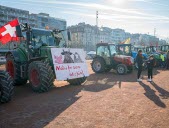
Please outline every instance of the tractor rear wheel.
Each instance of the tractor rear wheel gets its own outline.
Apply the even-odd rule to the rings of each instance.
[[[81,77],[83,78],[79,78],[67,80],[67,83],[68,81],[70,85],[75,85],[76,86],[80,85],[86,81],[86,77]]]
[[[96,73],[101,73],[105,71],[105,67],[106,65],[103,59],[99,58],[95,58],[92,62],[92,70]]]
[[[51,87],[53,85],[54,79],[54,75],[53,71],[49,65],[49,64],[39,61],[35,61],[31,63],[30,64],[28,70],[29,82],[31,87],[33,91],[41,93],[43,92],[47,92]]]
[[[6,60],[6,70],[12,78],[14,82],[14,85],[23,85],[27,83],[27,79],[25,78],[23,78],[20,76],[21,72],[20,68],[20,64],[15,62],[14,57],[10,54],[8,54]]]
[[[119,75],[123,75],[127,73],[127,66],[123,64],[118,64],[116,68],[116,70]]]
[[[4,71],[0,71],[0,101],[1,103],[5,103],[10,101],[13,93],[13,87],[14,89],[13,85],[13,82],[11,77],[8,73]]]

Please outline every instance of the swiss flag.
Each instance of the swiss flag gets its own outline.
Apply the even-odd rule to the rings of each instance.
[[[9,22],[5,25],[0,28],[0,42],[3,44],[5,44],[9,42],[10,41],[18,41],[18,38],[16,32],[16,26],[19,26],[19,23],[17,19],[15,19]]]

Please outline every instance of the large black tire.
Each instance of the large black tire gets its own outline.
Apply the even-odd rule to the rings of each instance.
[[[5,103],[10,101],[12,96],[14,87],[13,86],[13,81],[8,73],[4,71],[0,71],[0,101],[1,103]]]
[[[10,54],[8,54],[6,60],[6,70],[12,78],[14,82],[14,85],[23,85],[27,83],[27,78],[23,78],[20,76],[21,72],[20,68],[20,64],[15,62],[14,57]]]
[[[123,75],[127,73],[127,66],[123,64],[118,64],[116,68],[116,70],[119,75]]]
[[[92,70],[96,73],[100,73],[105,72],[105,67],[106,65],[104,60],[100,58],[95,58],[92,62]]]
[[[76,86],[80,85],[86,81],[86,77],[81,77],[83,78],[79,78],[67,80],[67,83],[68,81],[70,85],[75,85]]]
[[[30,64],[28,70],[29,82],[31,87],[33,91],[41,93],[43,92],[47,92],[53,85],[54,79],[54,75],[53,71],[49,65],[50,64],[48,64],[44,62],[39,61],[35,61],[31,63]]]

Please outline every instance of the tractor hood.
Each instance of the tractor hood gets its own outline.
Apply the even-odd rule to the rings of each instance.
[[[134,60],[133,57],[124,55],[115,55],[113,59],[117,62],[122,63],[127,65],[131,65],[134,64]]]
[[[116,55],[113,57],[120,58],[128,58],[132,56],[120,55]]]

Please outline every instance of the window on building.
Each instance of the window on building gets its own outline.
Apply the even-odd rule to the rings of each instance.
[[[46,26],[45,23],[41,23],[41,26],[44,27]]]

